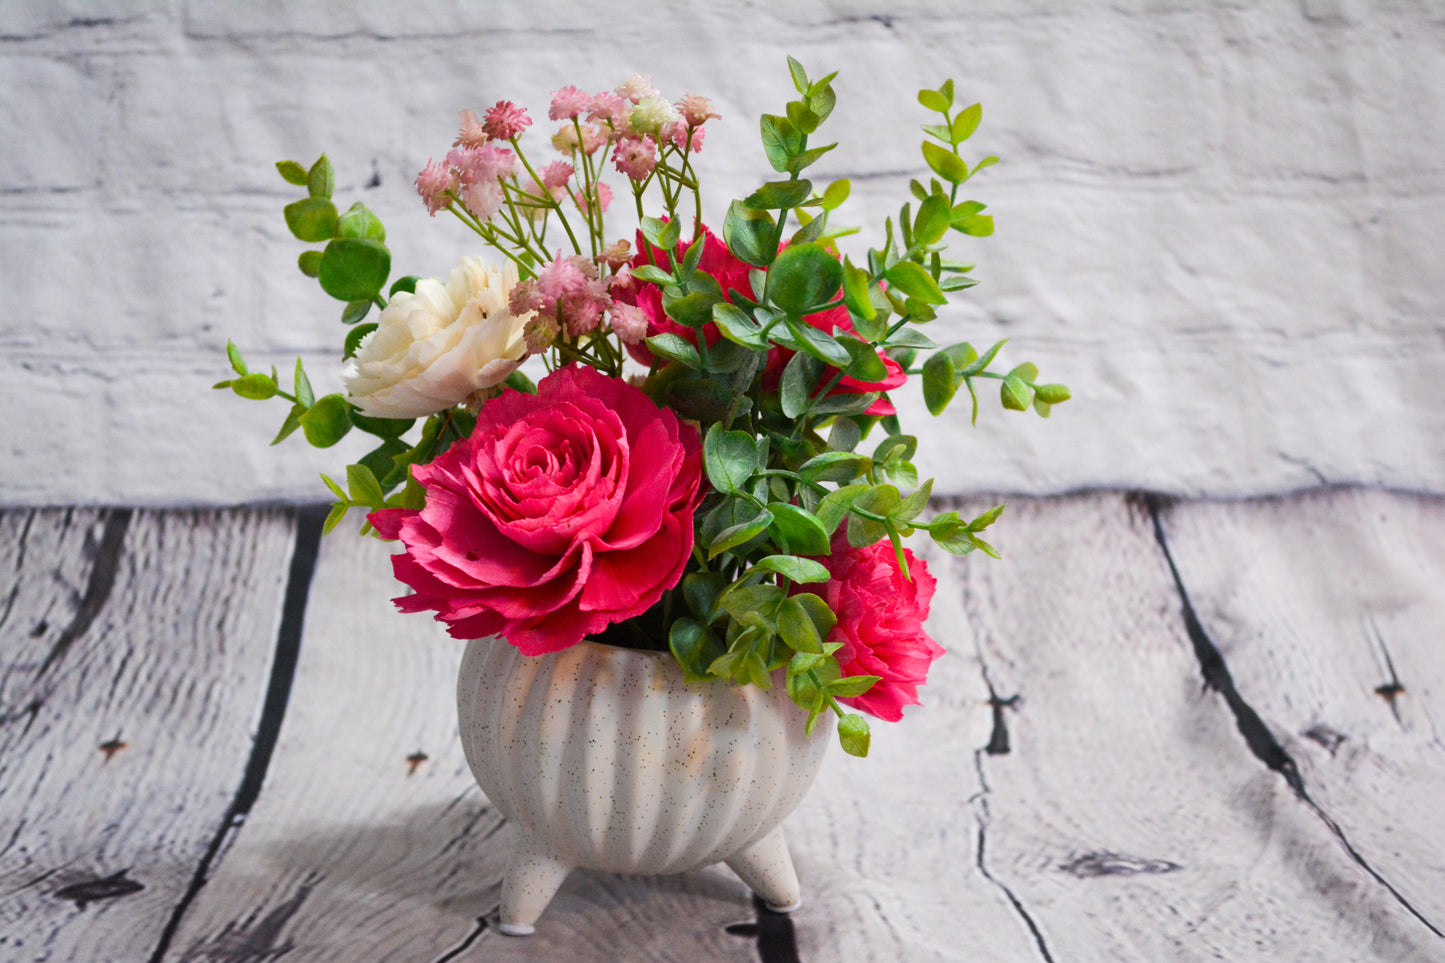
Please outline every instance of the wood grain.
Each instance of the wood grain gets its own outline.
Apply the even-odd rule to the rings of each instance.
[[[745,887],[724,868],[652,881],[579,871],[569,878],[531,939],[506,938],[478,920],[495,911],[512,833],[488,804],[469,773],[457,737],[455,687],[462,646],[428,618],[396,614],[388,599],[403,589],[390,575],[387,545],[357,538],[343,529],[324,540],[311,593],[298,668],[286,717],[261,798],[182,922],[166,959],[226,963],[281,954],[291,961],[352,959],[362,946],[367,960],[534,959],[673,961],[756,959],[751,940],[725,932],[726,925],[755,919]]]
[[[0,894],[0,956],[7,960],[142,960],[148,958],[173,908],[185,892],[242,779],[268,678],[293,538],[292,514],[284,511],[143,512],[88,510],[7,511],[0,518]]]
[[[985,863],[1038,932],[1036,959],[1197,960],[1357,959],[1439,960],[1442,947],[1435,937],[1354,864],[1309,808],[1250,752],[1221,696],[1201,688],[1201,669],[1181,616],[1181,598],[1143,503],[1112,494],[1017,502],[1006,512],[997,537],[1007,561],[960,560],[953,566],[992,686],[998,694],[1019,700],[1001,713],[1009,728],[1009,753],[980,756],[989,815]],[[1202,553],[1233,556],[1232,533],[1210,530]],[[1323,659],[1303,635],[1296,640],[1298,660]],[[1421,836],[1437,835],[1427,853],[1439,854],[1438,826],[1416,821]],[[1269,679],[1282,692],[1292,691],[1292,676],[1279,673]],[[1241,633],[1259,612],[1239,612]]]

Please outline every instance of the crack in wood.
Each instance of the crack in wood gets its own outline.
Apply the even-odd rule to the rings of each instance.
[[[986,750],[977,750],[974,754],[975,766],[981,790],[972,798],[976,805],[976,866],[980,873],[989,883],[1002,892],[1032,935],[1036,946],[1043,960],[1054,963],[1041,929],[1018,897],[1006,883],[992,875],[986,864],[987,831],[991,821],[991,814],[987,796],[990,790],[984,770],[983,761]]]
[[[1133,857],[1106,851],[1098,851],[1084,854],[1060,865],[1058,869],[1081,878],[1094,878],[1108,876],[1129,876],[1141,874],[1162,874],[1182,870],[1182,865],[1167,860]]]
[[[446,963],[456,958],[471,947],[489,928],[488,917],[499,912],[499,907],[488,913],[477,917],[475,926],[465,939],[455,947],[436,959],[433,963]]]
[[[50,894],[59,899],[73,901],[78,910],[82,910],[90,903],[127,896],[145,890],[145,885],[139,881],[127,878],[129,867],[107,877],[84,880],[66,886]]]
[[[188,888],[177,903],[162,933],[149,963],[161,963],[169,949],[183,917],[207,881],[213,864],[242,825],[258,797],[277,742],[289,699],[299,657],[302,630],[309,591],[316,568],[323,523],[329,506],[305,506],[297,511],[295,545],[289,569],[271,674],[256,736],[242,779],[235,796],[197,867]]]
[[[1339,747],[1348,737],[1344,734],[1324,724],[1317,724],[1300,733],[1303,737],[1315,742],[1325,748],[1331,756],[1335,755]]]
[[[1316,815],[1355,863],[1388,892],[1400,906],[1438,937],[1445,939],[1445,932],[1425,916],[1367,861],[1350,841],[1340,826],[1309,794],[1295,761],[1238,691],[1223,656],[1202,625],[1172,554],[1164,529],[1162,516],[1166,506],[1173,501],[1153,492],[1141,495],[1152,522],[1156,541],[1163,555],[1181,600],[1181,614],[1204,679],[1204,686],[1219,693],[1234,716],[1237,728],[1251,752],[1269,768],[1283,778],[1301,802]]]

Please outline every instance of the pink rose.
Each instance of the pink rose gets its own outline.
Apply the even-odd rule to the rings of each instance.
[[[882,678],[860,697],[839,700],[888,722],[901,720],[903,705],[918,704],[917,687],[925,682],[930,663],[945,652],[922,628],[936,585],[924,562],[905,549],[912,582],[903,576],[890,542],[885,539],[867,548],[852,548],[841,532],[834,538],[832,555],[816,559],[828,568],[833,578],[821,587],[811,586],[830,605],[838,620],[826,641],[844,643],[836,654],[843,675],[876,675]]]
[[[526,656],[562,650],[616,622],[642,614],[679,580],[693,547],[693,514],[700,498],[701,448],[695,431],[632,386],[585,367],[569,366],[544,377],[535,396],[508,390],[483,406],[473,433],[430,464],[412,469],[427,494],[422,510],[386,509],[368,516],[381,535],[402,541],[406,552],[393,556],[394,575],[416,591],[393,601],[404,612],[433,610],[455,638],[504,636]]]

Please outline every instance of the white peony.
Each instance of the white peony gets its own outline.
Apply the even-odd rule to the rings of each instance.
[[[508,306],[509,294],[519,280],[515,266],[508,261],[503,268],[489,267],[479,257],[465,257],[446,283],[430,278],[418,281],[414,293],[398,292],[379,315],[378,328],[361,340],[357,353],[344,367],[340,375],[360,413],[371,417],[410,418],[426,416],[463,402],[473,392],[500,384],[517,368],[527,353],[522,331],[531,314],[513,318]]]

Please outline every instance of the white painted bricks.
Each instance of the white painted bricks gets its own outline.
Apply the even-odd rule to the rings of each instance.
[[[1349,481],[1444,492],[1445,240],[1445,21],[1430,4],[1345,2],[1076,5],[1061,0],[750,5],[361,3],[89,2],[0,2],[0,290],[6,310],[0,325],[0,503],[212,503],[326,497],[315,476],[365,452],[362,438],[316,453],[297,440],[268,449],[285,408],[207,392],[227,374],[223,346],[233,336],[256,366],[288,367],[303,354],[320,391],[334,390],[339,307],[300,274],[279,211],[292,195],[270,164],[329,152],[338,167],[338,200],[364,200],[386,223],[398,273],[442,275],[475,246],[461,226],[428,219],[409,187],[417,169],[450,144],[457,110],[509,97],[544,115],[548,92],[568,82],[599,90],[640,69],[669,94],[707,93],[722,114],[702,156],[709,218],[768,174],[756,141],[755,115],[779,109],[790,92],[782,57],[790,51],[816,72],[838,68],[839,106],[825,131],[842,145],[817,166],[819,180],[849,175],[855,190],[840,219],[865,227],[857,254],[922,174],[913,91],[954,75],[961,96],[985,104],[975,155],[1004,158],[969,188],[996,216],[996,236],[955,246],[983,281],[929,331],[938,341],[1012,339],[1004,359],[1037,361],[1045,377],[1070,383],[1076,396],[1048,422],[1001,411],[990,396],[974,429],[964,406],[932,421],[912,390],[899,393],[906,427],[931,439],[919,468],[940,478],[936,491],[1054,491],[1093,486],[1139,486],[1187,494],[1238,495]]]

